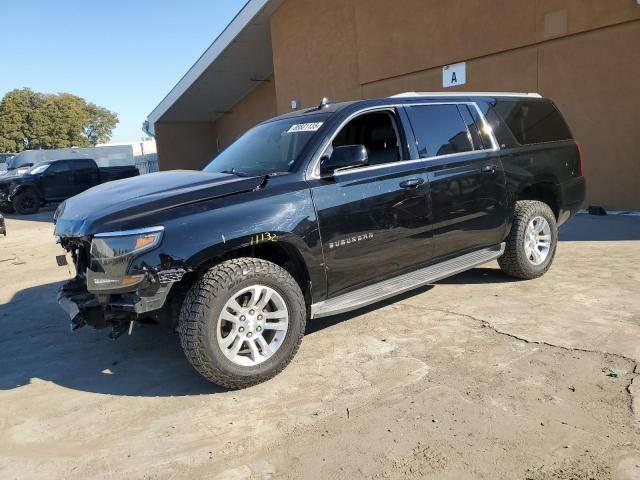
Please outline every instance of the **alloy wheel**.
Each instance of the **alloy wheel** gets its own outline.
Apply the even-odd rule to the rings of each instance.
[[[549,254],[551,247],[551,243],[552,239],[550,226],[547,220],[541,216],[535,216],[529,223],[526,229],[524,241],[525,254],[530,262],[534,265],[540,265],[545,261]]]
[[[282,345],[288,329],[289,314],[286,303],[281,295],[273,288],[263,285],[254,285],[242,289],[232,295],[225,304],[219,316],[216,328],[216,337],[218,345],[226,357],[232,362],[238,365],[251,367],[261,364],[274,355]]]

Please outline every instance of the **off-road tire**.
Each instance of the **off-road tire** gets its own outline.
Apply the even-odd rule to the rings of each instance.
[[[28,215],[36,213],[39,210],[41,202],[39,197],[32,189],[29,189],[18,192],[13,198],[12,203],[13,207],[18,214],[24,215]]]
[[[9,214],[14,213],[15,210],[11,204],[3,204],[1,205],[0,206],[0,213]]]
[[[506,241],[505,253],[497,260],[501,269],[507,275],[520,279],[532,279],[537,278],[545,274],[551,266],[556,252],[558,232],[555,215],[549,206],[543,202],[531,200],[516,201],[513,223],[510,233]],[[549,252],[545,260],[539,265],[535,265],[529,261],[525,253],[525,232],[530,221],[537,216],[543,216],[547,221],[551,230],[551,244]]]
[[[305,332],[306,320],[306,308],[304,298],[299,286],[292,276],[280,266],[264,260],[252,258],[239,258],[220,263],[206,271],[194,284],[187,293],[181,309],[178,327],[181,345],[189,362],[198,372],[210,381],[224,387],[234,389],[245,388],[266,381],[281,372],[289,363],[297,352]],[[230,361],[221,350],[216,340],[216,325],[220,312],[231,295],[240,289],[257,283],[271,287],[281,295],[286,304],[289,316],[287,333],[281,346],[266,362],[250,367],[240,366]]]

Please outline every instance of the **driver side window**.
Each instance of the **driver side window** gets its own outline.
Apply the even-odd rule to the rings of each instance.
[[[333,148],[349,145],[365,145],[368,155],[368,166],[379,165],[395,162],[406,159],[404,154],[396,121],[392,112],[386,111],[379,111],[361,115],[348,122],[336,136],[326,154],[330,154]]]

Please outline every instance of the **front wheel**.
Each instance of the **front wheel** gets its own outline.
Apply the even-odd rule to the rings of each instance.
[[[303,295],[297,283],[287,271],[271,262],[252,258],[240,258],[220,263],[206,272],[188,292],[181,310],[178,330],[185,355],[196,370],[211,382],[229,388],[244,388],[268,380],[284,369],[294,356],[298,349],[305,331],[306,319],[306,309]]]
[[[548,205],[540,201],[525,200],[516,202],[514,219],[511,231],[507,239],[505,253],[497,260],[503,272],[516,278],[525,279],[533,279],[541,276],[550,268],[555,255],[557,244],[557,226],[555,216]]]
[[[32,214],[36,213],[39,209],[40,205],[40,199],[38,195],[33,191],[29,189],[21,191],[14,196],[12,201],[13,207],[17,213],[25,215]]]

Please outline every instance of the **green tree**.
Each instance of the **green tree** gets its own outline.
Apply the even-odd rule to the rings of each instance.
[[[68,93],[54,94],[44,94],[25,88],[8,92],[0,102],[0,152],[18,152],[28,149],[42,149],[91,146],[109,141],[113,130],[118,122],[117,114],[87,101],[82,98]]]

